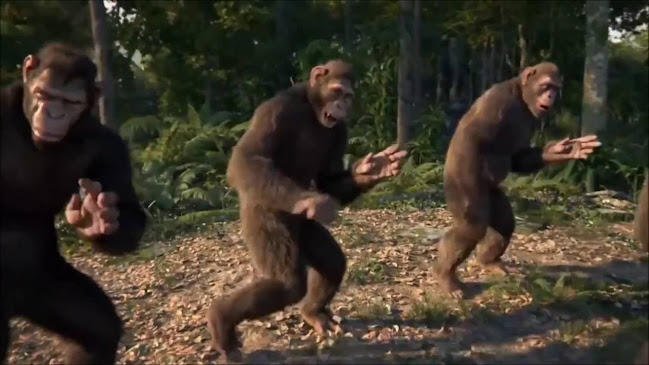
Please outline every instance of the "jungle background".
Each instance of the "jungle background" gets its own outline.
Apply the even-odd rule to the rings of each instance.
[[[58,224],[66,255],[79,267],[93,276],[113,295],[127,324],[121,362],[213,362],[202,311],[213,296],[228,290],[250,273],[247,254],[238,234],[238,199],[224,177],[231,149],[245,131],[256,106],[280,90],[305,79],[312,66],[340,56],[353,62],[359,74],[347,163],[400,140],[408,142],[410,156],[400,176],[382,184],[347,208],[333,230],[350,256],[350,269],[336,309],[350,319],[350,330],[341,338],[314,338],[292,314],[279,315],[270,321],[246,324],[251,361],[337,361],[353,353],[361,356],[352,362],[457,362],[620,361],[634,355],[641,332],[646,340],[648,299],[646,258],[628,232],[637,194],[647,170],[649,123],[649,41],[648,34],[649,5],[642,1],[427,1],[413,0],[223,1],[89,0],[44,1],[2,0],[0,82],[5,85],[19,78],[22,59],[49,41],[64,41],[89,50],[99,65],[104,96],[97,111],[103,123],[119,131],[130,146],[135,186],[151,221],[142,250],[123,259],[93,255],[61,219]],[[483,286],[480,294],[457,304],[437,297],[429,270],[441,234],[451,225],[443,201],[442,175],[445,153],[456,124],[477,97],[493,84],[515,76],[526,66],[545,60],[557,63],[564,76],[564,89],[557,109],[541,122],[533,143],[597,132],[603,145],[591,159],[546,169],[529,176],[511,175],[503,185],[512,198],[519,226],[507,259],[519,266],[521,272],[505,279],[489,278],[469,264],[463,273]],[[14,323],[12,362],[56,360],[56,349],[39,345],[50,338],[21,321]]]

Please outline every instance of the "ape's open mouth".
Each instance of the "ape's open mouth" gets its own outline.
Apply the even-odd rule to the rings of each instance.
[[[326,121],[331,124],[334,124],[338,122],[338,119],[331,114],[326,112],[324,112],[324,116]]]
[[[539,104],[538,103],[539,108],[544,111],[548,111],[549,109],[549,105]]]

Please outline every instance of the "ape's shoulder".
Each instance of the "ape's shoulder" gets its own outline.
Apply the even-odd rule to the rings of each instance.
[[[1,108],[0,113],[1,111],[4,122],[6,116],[12,115],[19,111],[22,111],[23,87],[23,83],[20,81],[2,87],[0,97]]]

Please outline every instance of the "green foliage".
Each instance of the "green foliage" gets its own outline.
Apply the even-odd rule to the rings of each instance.
[[[227,167],[230,151],[247,127],[248,122],[234,123],[240,116],[234,113],[224,112],[211,113],[206,105],[197,112],[190,104],[186,118],[166,117],[161,120],[154,116],[131,119],[122,125],[121,134],[132,144],[133,160],[136,169],[134,181],[139,195],[150,211],[172,211],[178,213],[190,213],[179,218],[184,222],[206,221],[208,218],[222,215],[221,209],[232,206],[233,199],[231,191],[226,186],[224,173]],[[198,210],[200,214],[189,214]]]
[[[399,1],[351,1],[351,19],[345,19],[344,1],[285,1],[285,13],[278,12],[276,1],[150,1],[110,1],[109,22],[111,34],[116,43],[112,61],[118,95],[117,112],[123,121],[120,130],[131,146],[134,168],[134,181],[145,206],[156,219],[176,219],[178,226],[191,226],[236,215],[237,198],[225,182],[225,171],[232,148],[247,127],[246,120],[260,102],[293,83],[306,79],[312,66],[333,58],[351,59],[357,71],[356,96],[350,129],[348,164],[372,151],[377,152],[394,143],[397,131],[399,28]],[[501,81],[520,72],[521,36],[524,40],[529,64],[548,59],[560,65],[565,85],[557,114],[548,120],[534,139],[535,145],[569,136],[576,137],[580,129],[584,59],[584,1],[532,1],[517,2],[489,1],[422,2],[421,65],[423,98],[421,112],[415,123],[416,134],[408,146],[410,156],[401,176],[377,186],[361,203],[375,204],[396,200],[414,205],[425,198],[413,194],[424,191],[440,195],[448,134],[445,95],[437,105],[437,88],[449,89],[452,79],[448,45],[451,36],[459,40],[460,98],[468,97],[467,73],[472,76],[473,99],[479,92],[484,64],[491,55],[483,52],[489,44],[495,45],[494,60]],[[531,176],[510,176],[505,185],[513,193],[525,196],[549,192],[561,196],[602,188],[633,191],[639,187],[648,162],[649,113],[646,106],[649,97],[648,30],[641,30],[610,45],[607,130],[600,137],[604,145],[592,159],[549,168]],[[19,63],[48,40],[64,40],[88,49],[93,46],[86,1],[6,1],[2,1],[0,24],[2,51],[0,77],[3,84],[20,77]],[[648,12],[639,1],[611,1],[612,27],[628,31],[645,22]],[[345,20],[351,22],[351,33],[345,34]],[[539,215],[558,213],[540,209]],[[351,42],[349,49],[342,46],[348,38]]]

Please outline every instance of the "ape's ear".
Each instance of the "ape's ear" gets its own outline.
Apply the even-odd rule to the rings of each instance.
[[[528,82],[530,77],[536,74],[536,69],[532,67],[526,67],[521,74],[521,82],[523,86],[527,85]]]
[[[22,71],[23,82],[26,83],[31,77],[31,73],[38,67],[39,63],[40,63],[38,58],[37,57],[32,55],[28,55],[24,60],[23,62]]]
[[[320,65],[313,67],[310,73],[310,77],[309,81],[310,87],[314,87],[320,77],[325,76],[328,74],[329,70],[325,67],[321,65]]]

